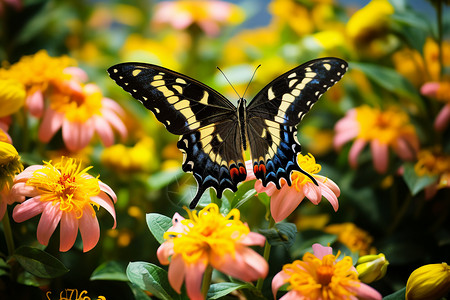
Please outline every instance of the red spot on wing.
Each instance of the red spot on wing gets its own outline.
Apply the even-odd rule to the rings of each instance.
[[[246,171],[245,167],[241,166],[239,168],[239,173],[242,174],[246,175],[247,174]]]
[[[266,172],[266,168],[264,164],[260,164],[259,166],[259,170],[261,173],[262,171],[264,175]]]
[[[234,167],[230,169],[230,175],[233,180],[235,179],[235,177],[239,175],[239,170],[235,167]]]

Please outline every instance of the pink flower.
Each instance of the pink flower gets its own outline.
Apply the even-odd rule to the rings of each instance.
[[[318,300],[335,299],[362,299],[367,300],[372,299],[377,300],[382,298],[381,294],[369,286],[361,282],[358,278],[358,274],[352,262],[352,258],[348,256],[338,259],[339,253],[333,256],[331,247],[325,247],[319,244],[315,244],[312,246],[314,254],[306,253],[301,260],[297,260],[290,264],[284,265],[282,270],[273,278],[272,285],[272,289],[275,299],[278,289],[286,283],[288,284],[288,292],[279,300],[298,299],[303,299],[307,300],[312,299]]]
[[[240,221],[240,212],[235,208],[226,216],[221,215],[217,204],[210,204],[199,212],[188,212],[191,219],[185,219],[176,213],[172,219],[173,225],[164,235],[165,241],[158,249],[157,253],[159,261],[163,264],[170,264],[168,272],[169,281],[174,290],[179,293],[184,280],[189,299],[204,299],[200,289],[203,275],[207,267],[210,266],[226,274],[244,281],[253,281],[259,278],[264,278],[268,272],[268,265],[264,258],[248,247],[254,245],[264,246],[265,237],[257,233],[250,232],[248,226]]]
[[[13,219],[17,222],[22,222],[42,213],[37,229],[37,240],[43,245],[47,245],[51,236],[60,222],[60,251],[66,252],[74,245],[79,229],[83,242],[83,252],[91,250],[97,243],[100,235],[100,230],[94,207],[102,206],[114,217],[114,229],[116,225],[116,217],[113,202],[117,202],[117,197],[111,188],[86,172],[92,167],[83,169],[74,159],[62,157],[60,162],[52,165],[50,161],[44,165],[34,165],[27,168],[21,173],[15,177],[12,193],[18,202],[22,196],[31,197],[15,207],[13,211]]]
[[[299,154],[297,158],[298,163],[301,168],[312,176],[317,182],[318,186],[307,176],[300,172],[295,171],[291,174],[292,186],[287,185],[285,181],[282,182],[282,187],[279,191],[271,181],[265,188],[260,180],[256,181],[255,186],[255,190],[259,193],[264,193],[271,197],[270,204],[271,214],[275,221],[279,222],[285,219],[295,210],[305,197],[309,199],[313,204],[318,205],[324,196],[330,203],[337,212],[339,205],[337,197],[340,195],[340,189],[331,179],[317,174],[321,168],[320,164],[316,164],[315,158],[310,154],[304,156]],[[246,161],[247,175],[247,180],[255,179],[252,168],[252,161]]]
[[[424,84],[421,88],[421,93],[426,96],[435,98],[439,101],[446,103],[438,114],[435,120],[434,124],[435,130],[442,131],[446,129],[450,123],[450,82],[429,82]]]
[[[221,25],[227,23],[239,23],[243,18],[243,13],[236,5],[222,1],[180,0],[182,1],[164,1],[155,5],[155,12],[153,20],[156,24],[170,24],[174,29],[181,30],[188,28],[191,24],[196,24],[208,35],[213,36],[219,33]]]
[[[70,151],[77,151],[82,149],[87,146],[93,137],[96,131],[105,146],[111,146],[114,141],[114,135],[113,128],[119,132],[122,138],[126,138],[127,130],[119,115],[124,115],[123,109],[114,101],[108,98],[103,97],[99,88],[93,84],[88,84],[84,85],[76,81],[63,84],[63,88],[56,89],[52,94],[50,98],[51,102],[50,106],[46,109],[39,131],[39,139],[46,144],[61,127],[63,140]]]
[[[419,142],[414,128],[410,122],[407,114],[399,108],[390,108],[383,111],[365,105],[348,111],[345,117],[337,122],[335,126],[336,134],[334,140],[334,147],[339,150],[343,145],[352,140],[355,139],[349,153],[349,163],[351,167],[356,168],[358,164],[358,156],[368,143],[370,145],[375,170],[379,173],[384,173],[387,171],[389,162],[389,148],[392,148],[399,157],[404,160],[413,160],[419,149]]]

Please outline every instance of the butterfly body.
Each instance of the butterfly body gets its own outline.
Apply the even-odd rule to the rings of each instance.
[[[323,93],[342,78],[347,69],[347,63],[340,59],[331,57],[313,60],[295,68],[276,78],[260,91],[248,104],[244,98],[240,98],[235,106],[221,94],[204,84],[185,75],[155,65],[140,63],[123,63],[110,67],[108,71],[112,79],[135,98],[142,102],[170,132],[180,136],[177,146],[184,154],[183,171],[193,173],[198,185],[197,193],[191,203],[190,208],[195,207],[204,191],[210,187],[215,189],[219,199],[226,188],[237,192],[237,185],[246,179],[247,175],[243,151],[250,149],[254,174],[265,186],[271,181],[280,189],[282,179],[291,184],[290,173],[295,170],[310,176],[297,165],[297,154],[301,152],[301,147],[297,139],[297,125]]]

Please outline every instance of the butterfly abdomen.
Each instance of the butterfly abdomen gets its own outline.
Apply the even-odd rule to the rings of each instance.
[[[243,151],[247,149],[247,124],[246,105],[246,101],[244,98],[240,98],[238,102],[237,113],[241,138]]]

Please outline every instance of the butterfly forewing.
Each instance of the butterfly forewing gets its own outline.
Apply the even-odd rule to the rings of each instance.
[[[214,188],[220,198],[225,189],[237,190],[237,184],[246,179],[246,173],[235,106],[223,96],[211,88],[194,79],[176,72],[158,66],[141,63],[123,63],[110,67],[108,71],[112,79],[135,98],[143,103],[145,107],[153,112],[158,120],[163,123],[170,132],[181,136],[177,144],[178,148],[184,153],[183,170],[187,172],[192,172],[198,184],[197,192],[189,207],[194,208],[205,190],[209,187]]]
[[[247,108],[248,135],[255,176],[261,180],[264,186],[273,181],[280,189],[280,179],[284,178],[290,186],[290,174],[292,170],[303,172],[296,162],[298,153],[302,150],[297,139],[297,125],[320,97],[332,86],[341,79],[348,67],[346,62],[337,58],[323,58],[310,61],[285,73],[274,80],[265,87],[256,95]]]

